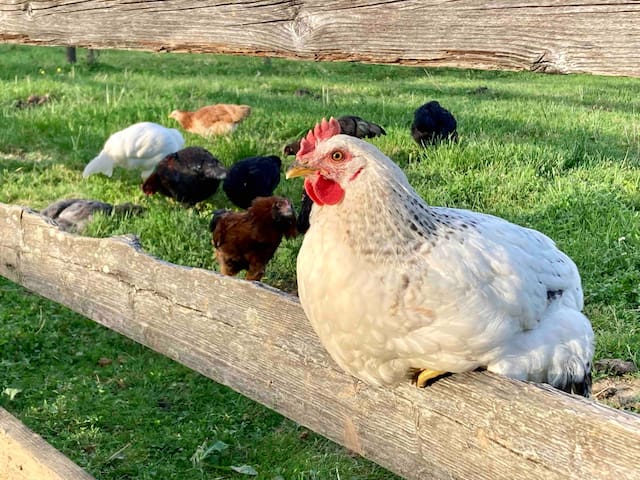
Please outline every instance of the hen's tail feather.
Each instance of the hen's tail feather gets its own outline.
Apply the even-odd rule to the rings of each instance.
[[[557,388],[567,393],[569,393],[583,396],[588,398],[591,394],[592,380],[591,370],[587,364],[584,375],[580,378],[575,376],[568,376],[565,382],[561,384],[553,385]]]
[[[487,369],[493,372],[517,379],[546,383],[566,392],[589,396],[591,391],[591,361],[594,349],[593,332],[590,323],[580,311],[569,308],[557,308],[545,315],[538,328],[524,331],[509,342],[494,361],[490,361]]]
[[[590,397],[591,395],[592,379],[591,372],[588,372],[585,376],[582,382],[578,383],[573,383],[571,386],[572,393],[586,397]]]
[[[102,150],[99,155],[90,161],[86,166],[83,171],[83,178],[86,178],[93,174],[98,173],[102,173],[107,176],[111,177],[113,172],[113,159],[107,154]]]

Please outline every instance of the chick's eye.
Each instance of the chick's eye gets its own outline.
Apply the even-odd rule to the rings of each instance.
[[[341,151],[337,150],[333,152],[331,157],[333,161],[339,162],[343,160],[344,158],[343,154]]]

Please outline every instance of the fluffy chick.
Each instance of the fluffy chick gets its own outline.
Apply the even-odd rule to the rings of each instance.
[[[310,216],[313,205],[313,202],[311,198],[305,190],[303,190],[300,209],[297,218],[297,227],[298,233],[303,234],[309,229],[310,225]]]
[[[243,270],[247,270],[246,279],[259,281],[265,273],[266,266],[273,256],[283,237],[290,238],[297,236],[295,212],[291,203],[288,199],[278,196],[256,198],[246,212],[233,212],[226,210],[215,211],[210,224],[210,229],[212,233],[212,243],[215,249],[216,258],[220,266],[221,274],[233,276]]]
[[[414,119],[411,128],[411,133],[415,141],[422,147],[435,144],[446,139],[457,141],[457,122],[453,115],[436,101],[431,101],[424,104],[414,111]]]
[[[91,200],[74,198],[61,200],[52,203],[39,213],[44,216],[54,220],[62,230],[69,232],[81,232],[92,219],[95,213],[101,212],[107,215],[137,215],[142,214],[145,210],[143,207],[129,203],[114,205],[96,200]]]
[[[371,138],[382,135],[386,135],[386,132],[383,127],[374,123],[367,121],[358,116],[347,115],[338,118],[337,120],[341,128],[341,133],[358,138]],[[283,150],[285,155],[294,155],[299,151],[301,139],[299,139],[285,146]]]
[[[49,94],[40,95],[32,94],[25,100],[18,100],[15,104],[15,108],[25,108],[42,105],[49,102],[50,98]]]
[[[83,179],[95,173],[102,173],[110,177],[115,166],[131,169],[139,168],[143,170],[141,175],[144,180],[149,176],[155,166],[167,155],[180,149],[184,144],[184,139],[178,130],[170,128],[151,122],[139,122],[111,135],[106,141],[102,150],[99,155],[89,162],[83,172]]]
[[[226,175],[226,169],[223,164],[208,151],[202,147],[192,146],[167,155],[156,167],[153,172],[142,185],[142,189],[147,196],[156,193],[169,197],[192,206],[210,197],[216,192],[220,182]]]
[[[192,133],[207,137],[227,134],[233,132],[241,122],[249,116],[251,112],[251,108],[246,105],[224,104],[217,104],[203,107],[195,111],[191,111],[175,110],[169,114],[169,118],[173,118],[179,122],[183,129]]]
[[[259,156],[242,159],[231,166],[223,183],[223,189],[230,201],[237,206],[241,208],[248,208],[256,197],[267,197],[272,195],[280,180],[281,159],[277,156]]]

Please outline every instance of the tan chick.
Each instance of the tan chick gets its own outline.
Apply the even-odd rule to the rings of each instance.
[[[204,137],[227,134],[233,132],[241,122],[249,116],[251,112],[251,108],[246,105],[224,104],[217,104],[203,107],[195,111],[174,110],[169,116],[179,122],[183,129],[189,132],[200,135]]]

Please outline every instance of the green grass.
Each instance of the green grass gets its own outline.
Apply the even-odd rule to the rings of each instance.
[[[596,358],[615,357],[640,361],[640,116],[640,80],[577,75],[559,76],[520,73],[316,63],[236,57],[102,51],[96,65],[65,65],[63,49],[0,45],[0,201],[40,209],[55,199],[73,196],[140,203],[148,208],[146,216],[121,220],[99,217],[86,232],[92,236],[137,233],[145,250],[170,262],[213,269],[214,265],[207,226],[212,209],[230,206],[222,191],[192,210],[162,198],[143,196],[138,173],[116,170],[113,178],[96,175],[82,181],[81,169],[100,149],[109,134],[140,120],[175,126],[167,116],[170,110],[220,102],[246,103],[253,107],[252,116],[230,137],[208,140],[186,133],[187,145],[202,145],[228,165],[247,155],[278,154],[284,144],[300,135],[324,115],[357,114],[384,126],[389,135],[372,141],[404,168],[413,184],[429,203],[481,210],[545,232],[576,261],[583,278],[586,308],[597,334]],[[13,399],[0,392],[0,404],[99,479],[165,479],[242,478],[228,467],[249,464],[265,479],[390,479],[393,475],[331,443],[239,395],[69,311],[0,278],[0,389],[20,389]],[[415,107],[435,98],[458,117],[461,142],[424,151],[415,146],[408,130]],[[286,290],[295,291],[295,258],[301,239],[283,242],[263,281]],[[16,109],[15,101],[48,92],[53,101],[37,108]],[[277,192],[299,201],[300,181],[282,181]],[[299,87],[319,94],[317,98],[294,96]],[[113,362],[100,367],[101,357]]]

